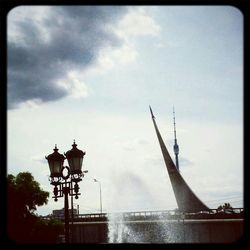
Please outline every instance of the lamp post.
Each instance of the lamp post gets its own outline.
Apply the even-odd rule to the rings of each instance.
[[[73,196],[71,196],[71,242],[73,243],[74,236],[73,233],[74,216],[74,209]],[[84,173],[88,173],[88,170],[84,170],[86,171],[81,171]],[[78,211],[79,213],[79,205],[77,205],[78,207]],[[76,214],[78,215],[78,213]]]
[[[102,215],[102,196],[101,185],[100,181],[99,181],[96,179],[93,180],[96,182],[98,182],[99,186],[100,194],[100,209]]]
[[[56,202],[59,198],[64,196],[64,206],[65,228],[65,242],[69,244],[69,207],[68,196],[74,197],[78,200],[78,195],[80,195],[78,182],[80,182],[84,176],[82,169],[82,164],[83,158],[86,153],[78,149],[77,150],[77,145],[74,140],[71,150],[68,151],[63,155],[59,153],[56,144],[53,153],[45,157],[48,161],[49,166],[50,170],[50,182],[54,187],[53,191],[54,195],[53,197]],[[63,166],[63,161],[64,163],[65,157],[67,159],[69,166]]]

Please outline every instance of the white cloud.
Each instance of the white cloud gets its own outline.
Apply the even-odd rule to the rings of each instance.
[[[116,34],[127,41],[129,41],[131,37],[145,36],[149,35],[153,36],[157,36],[159,34],[160,30],[160,26],[156,23],[154,19],[146,13],[146,8],[144,7],[134,7],[130,9],[130,10],[118,24],[116,30],[115,29]]]
[[[71,71],[67,74],[67,78],[66,79],[62,79],[57,81],[57,85],[61,87],[60,88],[64,89],[68,92],[70,97],[77,98],[84,98],[88,96],[88,88],[84,81],[83,80],[84,74],[81,74],[80,70],[78,71],[74,70],[76,71]]]
[[[35,162],[38,163],[42,164],[46,163],[47,165],[47,160],[46,160],[44,155],[38,154],[40,155],[37,155],[30,157],[30,160]]]
[[[42,103],[41,99],[37,98],[33,98],[35,99],[28,100],[20,104],[19,103],[19,108],[25,108],[27,107],[31,109],[35,109],[39,108],[41,103]]]
[[[135,62],[139,55],[135,44],[135,40],[143,36],[157,36],[160,31],[160,27],[151,16],[146,13],[146,7],[131,7],[129,11],[117,24],[112,26],[109,24],[108,29],[110,30],[123,40],[123,45],[117,48],[113,47],[104,47],[100,50],[97,61],[97,65],[95,65],[93,70],[96,72],[104,72],[113,68],[116,64],[124,65]]]
[[[134,46],[128,44],[124,44],[121,48],[106,47],[100,50],[99,55],[97,61],[97,65],[95,65],[95,71],[96,69],[99,73],[100,72],[106,71],[111,69],[117,64],[125,65],[126,64],[131,63],[135,61],[138,55],[138,54]]]
[[[121,143],[118,139],[117,142],[117,146],[124,149],[125,150],[126,150],[130,151],[139,149],[143,148],[144,149],[149,143],[148,141],[143,138],[133,138],[135,139],[126,140]]]

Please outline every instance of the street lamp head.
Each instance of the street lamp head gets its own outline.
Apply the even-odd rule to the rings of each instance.
[[[69,165],[70,171],[70,172],[72,175],[77,174],[81,174],[82,172],[82,166],[83,158],[86,153],[81,150],[77,149],[77,144],[75,144],[75,139],[74,142],[72,146],[72,149],[66,152],[65,155],[67,159]]]
[[[63,163],[65,158],[62,154],[58,153],[58,149],[56,145],[55,144],[54,152],[51,154],[45,157],[48,161],[49,166],[50,170],[50,177],[54,178],[55,177],[61,177],[61,172],[63,167]]]

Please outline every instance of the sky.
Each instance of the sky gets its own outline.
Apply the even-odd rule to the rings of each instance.
[[[40,184],[42,189],[51,193],[48,204],[37,208],[38,215],[50,215],[53,209],[63,209],[64,199],[60,198],[56,203],[52,198],[53,187],[49,181],[49,168],[45,156],[51,154],[56,143],[60,154],[70,150],[74,139],[79,149],[86,151],[83,163],[83,170],[88,170],[81,182],[79,199],[73,201],[75,207],[79,205],[80,213],[91,213],[100,212],[101,205],[104,212],[162,210],[175,209],[177,205],[151,118],[148,105],[151,105],[159,129],[171,156],[174,160],[173,106],[174,106],[178,142],[180,151],[179,156],[180,173],[197,196],[211,209],[228,202],[235,207],[243,207],[243,20],[243,15],[237,8],[230,6],[95,6],[19,6],[9,12],[7,20],[8,59],[7,108],[7,173],[16,175],[20,172],[29,171]],[[100,190],[102,201],[100,205]]]

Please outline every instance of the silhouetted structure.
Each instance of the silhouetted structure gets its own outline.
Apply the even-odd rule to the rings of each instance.
[[[172,187],[174,192],[178,207],[180,212],[190,212],[209,211],[209,209],[193,192],[187,184],[177,169],[174,163],[171,158],[162,138],[155,121],[155,118],[152,111],[151,107],[149,106],[153,122],[155,129],[159,142],[163,156],[167,169],[170,179]]]
[[[174,145],[173,147],[175,155],[176,165],[177,170],[179,171],[179,161],[178,157],[179,151],[179,147],[177,143],[176,130],[175,115],[174,106],[173,109],[173,113],[174,129]]]
[[[80,182],[86,171],[82,171],[82,166],[83,158],[86,153],[78,149],[74,139],[72,149],[66,152],[65,156],[59,153],[56,144],[53,153],[45,157],[48,161],[49,166],[50,170],[50,182],[54,187],[53,194],[54,192],[54,200],[57,201],[59,197],[64,197],[64,204],[65,240],[66,243],[69,243],[69,209],[68,196],[73,196],[77,199],[80,194],[79,191],[79,187],[78,182]],[[68,160],[69,167],[63,165],[65,158]]]

